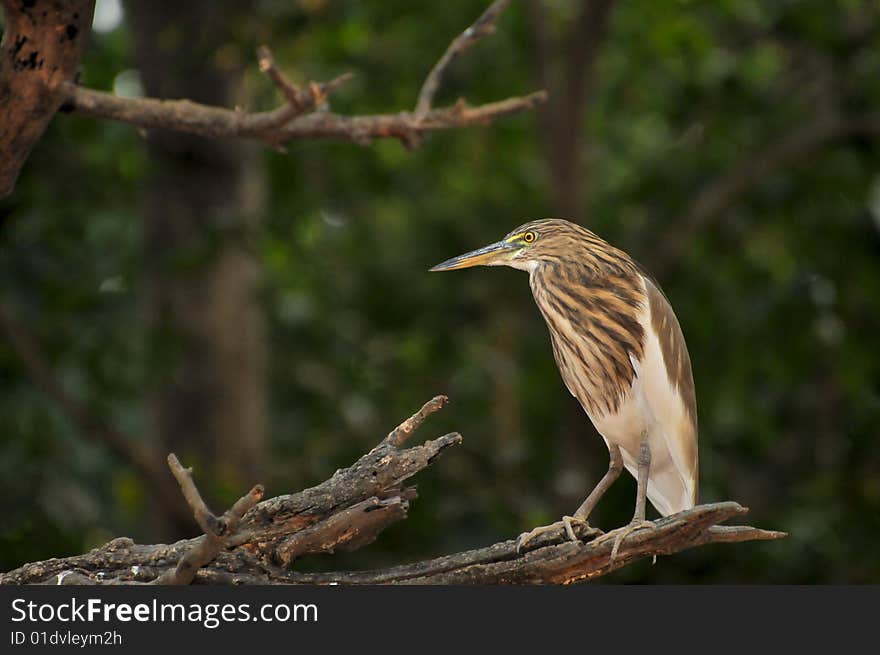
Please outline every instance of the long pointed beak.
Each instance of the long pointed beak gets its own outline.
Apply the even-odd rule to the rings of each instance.
[[[481,265],[497,265],[506,263],[516,250],[516,246],[511,245],[503,241],[499,241],[473,251],[466,253],[443,262],[429,269],[429,271],[445,271],[466,268]]]

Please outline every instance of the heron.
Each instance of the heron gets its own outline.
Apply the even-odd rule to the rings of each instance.
[[[561,219],[542,219],[522,224],[499,241],[440,263],[430,271],[447,271],[477,266],[508,266],[528,272],[532,295],[548,327],[554,357],[567,390],[577,399],[609,449],[609,468],[573,515],[564,515],[560,521],[522,533],[517,540],[517,550],[541,533],[563,529],[570,539],[577,540],[572,523],[588,524],[589,516],[624,468],[637,480],[635,510],[631,521],[615,542],[614,555],[623,537],[636,530],[655,527],[645,519],[647,498],[663,517],[694,507],[698,491],[697,409],[691,362],[679,321],[659,285],[629,255],[580,225]]]

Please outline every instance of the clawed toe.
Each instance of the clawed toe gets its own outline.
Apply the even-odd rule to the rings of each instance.
[[[575,532],[574,525],[581,527],[581,532],[586,535],[593,534],[601,534],[601,530],[591,527],[587,521],[573,516],[564,516],[561,520],[546,526],[540,526],[519,535],[517,539],[516,548],[517,555],[521,553],[523,547],[529,542],[541,535],[553,532],[560,531],[570,540],[577,543],[581,540]]]
[[[530,541],[537,536],[536,532],[537,528],[530,531],[521,533],[517,538],[516,542],[516,546],[515,550],[517,555],[521,554],[524,546]]]
[[[574,542],[578,541],[578,538],[576,536],[572,527],[572,521],[578,521],[586,525],[586,522],[576,518],[569,516],[563,516],[562,521],[566,534],[570,540]]]
[[[611,556],[611,563],[613,564],[616,559],[620,546],[629,535],[641,529],[648,529],[655,530],[656,528],[655,524],[651,521],[643,520],[634,520],[623,528],[620,534],[616,536],[612,549]]]
[[[557,530],[562,526],[561,521],[553,524],[545,526],[540,526],[535,528],[530,531],[520,534],[516,543],[516,553],[521,554],[523,548],[528,543],[537,537],[543,534]]]

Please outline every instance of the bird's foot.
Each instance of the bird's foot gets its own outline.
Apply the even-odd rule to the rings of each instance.
[[[615,562],[619,549],[624,540],[632,533],[642,529],[648,529],[655,530],[656,526],[653,522],[643,519],[633,519],[628,525],[621,528],[622,531],[615,538],[611,554],[611,565]]]
[[[521,553],[524,546],[537,537],[541,535],[553,532],[560,532],[562,536],[567,536],[569,540],[576,542],[580,541],[582,537],[589,536],[595,536],[602,533],[600,529],[590,526],[587,520],[572,516],[563,516],[561,520],[546,526],[540,526],[519,535],[516,544],[516,550],[517,554]],[[579,529],[580,537],[575,531],[575,525]]]

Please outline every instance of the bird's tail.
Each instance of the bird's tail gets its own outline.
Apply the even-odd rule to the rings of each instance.
[[[654,469],[652,461],[652,467],[649,478],[647,490],[647,497],[658,511],[664,516],[677,513],[695,507],[697,496],[697,483],[695,478],[685,480],[675,466],[667,466],[658,470]]]

